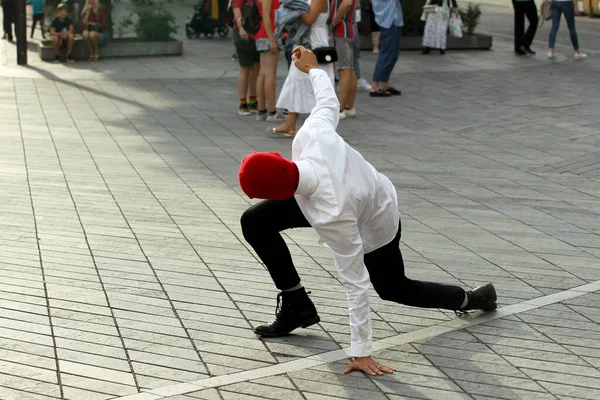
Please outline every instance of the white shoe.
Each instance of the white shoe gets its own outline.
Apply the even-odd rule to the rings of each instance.
[[[587,54],[585,53],[579,52],[581,53],[576,53],[574,54],[574,58],[577,60],[582,60],[586,58],[587,56]]]
[[[372,52],[373,54],[377,54],[379,53],[379,49],[377,48],[373,48]]]
[[[348,109],[344,110],[342,114],[345,114],[345,117],[343,118],[355,118],[356,116],[356,110],[354,106],[352,109]]]
[[[359,90],[369,90],[371,89],[371,85],[365,80],[367,79],[361,78],[363,79],[359,79],[357,83],[357,86]]]
[[[339,113],[339,119],[340,121],[343,120],[347,119],[348,117],[345,111],[343,111]]]
[[[553,53],[555,52],[550,52],[549,50],[547,57],[549,59],[555,59],[556,57],[557,56]]]

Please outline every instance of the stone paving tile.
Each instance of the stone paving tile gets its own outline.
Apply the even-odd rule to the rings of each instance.
[[[11,373],[0,376],[0,398],[107,399],[185,382],[275,365],[338,349],[349,344],[345,295],[326,248],[319,247],[313,230],[295,230],[284,235],[323,321],[288,338],[258,341],[250,328],[273,319],[276,292],[265,270],[243,239],[238,217],[250,204],[237,185],[237,168],[242,158],[251,150],[272,150],[289,157],[291,141],[265,135],[264,124],[234,114],[236,63],[226,64],[229,43],[214,41],[188,41],[184,58],[112,60],[96,65],[48,65],[33,61],[31,70],[15,68],[11,45],[0,43],[0,175],[5,189],[0,196],[0,364]],[[340,133],[397,185],[403,220],[403,249],[408,277],[470,286],[495,281],[502,307],[600,280],[598,228],[598,100],[588,79],[599,71],[594,56],[580,64],[562,57],[555,65],[538,56],[520,60],[510,56],[510,38],[500,37],[493,52],[452,52],[442,59],[404,53],[392,79],[399,81],[405,94],[398,101],[375,103],[360,93],[357,102],[360,118],[340,125]],[[358,375],[343,376],[344,361],[173,397],[209,399],[300,398],[306,399],[495,398],[598,398],[600,378],[600,293],[591,294],[429,339],[378,352],[377,357],[399,369],[396,375],[373,379]],[[438,310],[419,310],[386,303],[372,293],[374,338],[378,340],[455,320],[454,314]],[[363,53],[363,69],[371,72],[375,57]]]

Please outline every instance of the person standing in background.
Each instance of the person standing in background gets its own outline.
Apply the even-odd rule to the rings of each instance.
[[[10,42],[13,42],[13,24],[15,23],[16,15],[16,0],[0,0],[3,11],[3,19],[4,39],[6,39]]]
[[[31,31],[30,38],[33,38],[37,22],[41,23],[40,24],[40,29],[42,33],[42,38],[45,39],[44,25],[45,17],[45,11],[44,7],[47,0],[29,0],[28,3],[32,5],[32,26]]]
[[[380,40],[381,34],[379,26],[377,24],[375,17],[375,13],[373,12],[372,5],[370,5],[371,9],[370,16],[370,27],[372,42],[372,50],[373,54],[377,54],[379,53],[380,45]]]
[[[400,0],[373,0],[372,4],[376,22],[380,29],[381,33],[381,46],[374,72],[370,95],[372,97],[388,97],[394,95],[401,95],[401,91],[394,88],[389,85],[389,79],[392,71],[398,59],[400,50],[401,30],[403,24],[403,15]]]
[[[260,54],[260,66],[259,75],[257,81],[257,94],[258,112],[255,120],[264,121],[280,121],[285,120],[285,116],[281,113],[277,113],[276,106],[276,77],[278,64],[279,50],[274,34],[276,29],[275,22],[275,12],[280,6],[280,0],[256,0],[256,3],[260,17],[260,27],[257,33],[250,37],[255,40],[257,50]]]
[[[515,46],[514,50],[517,55],[536,54],[530,47],[534,39],[537,29],[539,20],[536,5],[534,0],[512,0],[514,11],[514,42]],[[525,33],[525,17],[527,17],[530,25]]]
[[[357,78],[357,89],[362,90],[370,90],[371,85],[363,78],[361,74],[360,63],[360,37],[359,33],[358,24],[361,20],[361,5],[360,1],[357,1],[357,7],[355,11],[354,24],[355,37],[354,40],[354,66],[355,74]]]
[[[554,49],[556,38],[560,23],[561,15],[564,14],[570,34],[570,38],[574,49],[574,58],[577,60],[581,60],[587,57],[587,54],[581,52],[579,47],[578,38],[575,26],[575,16],[580,14],[578,7],[579,7],[577,0],[552,0],[551,8],[552,12],[552,27],[549,36],[549,42],[548,59],[555,59]]]
[[[237,58],[240,67],[237,86],[240,101],[239,110],[239,115],[249,115],[257,111],[257,107],[256,84],[260,67],[260,55],[257,51],[255,41],[251,39],[241,24],[242,20],[242,9],[247,0],[233,0],[231,4],[234,16],[233,27],[233,40],[235,45]]]
[[[448,30],[451,12],[455,13],[456,17],[459,17],[459,9],[456,0],[430,0],[427,5],[437,5],[437,11],[427,14],[423,40],[423,54],[429,54],[431,48],[438,49],[442,55],[446,52]]]
[[[354,13],[356,8],[357,0],[330,0],[331,23],[334,43],[338,55],[337,68],[340,76],[339,89],[340,114],[339,119],[354,118],[356,115],[354,104],[356,98],[357,86],[357,77],[354,70],[354,39],[357,32],[355,32]]]

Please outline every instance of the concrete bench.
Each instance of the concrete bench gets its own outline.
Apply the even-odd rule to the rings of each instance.
[[[100,48],[100,58],[115,57],[132,57],[155,56],[180,56],[183,52],[183,43],[177,40],[157,42],[147,42],[136,39],[113,39]],[[81,35],[76,35],[73,47],[72,55],[74,59],[83,60],[89,58],[89,53]],[[51,40],[43,40],[37,43],[39,56],[44,61],[53,61],[55,58]],[[62,55],[67,56],[64,43],[61,50]]]

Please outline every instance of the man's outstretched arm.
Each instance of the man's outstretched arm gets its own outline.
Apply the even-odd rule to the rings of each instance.
[[[325,122],[332,126],[335,131],[339,121],[339,113],[340,105],[330,78],[327,73],[319,68],[315,55],[301,45],[293,50],[293,60],[297,68],[301,71],[309,75],[315,96],[316,104],[305,124],[317,118],[321,120],[320,123]]]

